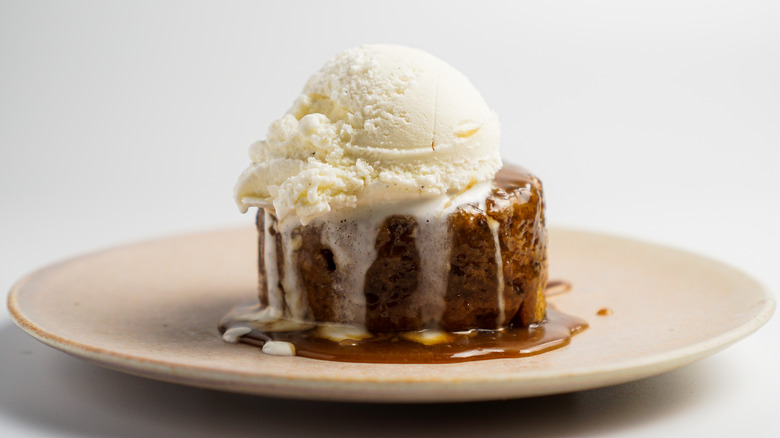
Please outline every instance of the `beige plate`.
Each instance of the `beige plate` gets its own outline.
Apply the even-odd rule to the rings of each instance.
[[[658,374],[693,362],[719,350],[754,332],[770,318],[776,304],[770,292],[746,275],[718,262],[668,248],[612,237],[572,231],[552,230],[550,246],[552,278],[571,280],[574,291],[550,299],[562,311],[585,318],[592,327],[573,338],[571,345],[539,356],[439,365],[360,364],[264,355],[254,346],[223,343],[216,327],[219,320],[232,306],[255,299],[255,230],[248,229],[184,236],[149,242],[93,254],[48,267],[21,280],[9,294],[9,308],[16,323],[35,338],[55,348],[106,367],[154,379],[209,388],[266,395],[318,399],[377,401],[454,401],[523,397],[574,391],[616,384]],[[596,316],[602,307],[614,311],[610,316]]]

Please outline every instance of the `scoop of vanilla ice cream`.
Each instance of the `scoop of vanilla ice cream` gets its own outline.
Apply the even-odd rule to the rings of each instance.
[[[294,214],[304,224],[330,211],[370,204],[392,202],[459,192],[476,183],[491,180],[501,166],[499,147],[500,128],[497,116],[465,76],[443,61],[420,50],[392,45],[365,45],[340,53],[312,76],[288,113],[271,124],[266,139],[250,146],[251,165],[240,176],[235,189],[235,198],[243,212],[251,206],[273,209],[280,220]]]

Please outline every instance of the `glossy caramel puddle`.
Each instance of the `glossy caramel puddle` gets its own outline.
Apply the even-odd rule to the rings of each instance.
[[[432,345],[428,345],[404,339],[395,333],[373,333],[371,338],[360,340],[348,340],[336,342],[316,336],[314,330],[290,332],[262,332],[254,330],[240,337],[240,342],[260,347],[268,340],[290,342],[296,347],[296,356],[333,361],[371,363],[452,363],[486,359],[515,358],[536,355],[565,346],[570,342],[571,336],[587,328],[587,323],[575,317],[567,315],[553,309],[548,309],[548,321],[535,327],[510,328],[498,330],[472,330],[467,332],[449,333],[452,337],[451,341]],[[232,327],[230,322],[224,322],[219,326],[222,332]]]
[[[392,332],[372,332],[370,338],[359,340],[350,339],[337,342],[317,336],[315,329],[281,332],[264,332],[254,329],[238,338],[239,342],[260,347],[267,341],[282,341],[294,344],[297,356],[332,361],[368,363],[414,363],[419,364],[452,363],[489,359],[526,357],[539,354],[568,345],[572,336],[586,329],[589,325],[579,318],[562,313],[548,305],[547,317],[544,323],[527,327],[513,327],[496,330],[473,330],[445,334],[447,341],[429,345],[405,339],[404,333]],[[232,312],[222,320],[219,326],[220,333],[235,327],[247,327],[247,322],[232,318]],[[551,282],[547,287],[561,293],[569,288],[564,284]]]

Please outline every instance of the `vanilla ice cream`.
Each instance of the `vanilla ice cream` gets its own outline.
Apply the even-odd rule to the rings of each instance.
[[[288,113],[271,124],[266,139],[253,144],[250,149],[251,164],[240,177],[235,189],[235,199],[242,211],[255,206],[273,211],[279,220],[294,214],[304,225],[325,213],[369,204],[386,203],[458,193],[477,183],[491,180],[502,165],[499,150],[499,123],[497,117],[466,77],[445,62],[420,50],[390,45],[365,45],[340,53],[311,77]]]

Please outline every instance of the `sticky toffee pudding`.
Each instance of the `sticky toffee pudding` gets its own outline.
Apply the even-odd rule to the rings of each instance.
[[[328,360],[382,363],[443,363],[482,359],[519,357],[537,354],[566,345],[572,335],[588,327],[584,322],[547,307],[545,297],[547,283],[547,244],[542,187],[538,179],[519,167],[505,165],[488,187],[473,187],[451,199],[401,205],[321,217],[304,226],[292,218],[279,222],[272,213],[261,209],[256,217],[259,234],[259,303],[238,307],[219,324],[226,339],[261,346],[273,354],[269,345],[283,353]],[[561,282],[549,282],[551,292],[566,288]]]

